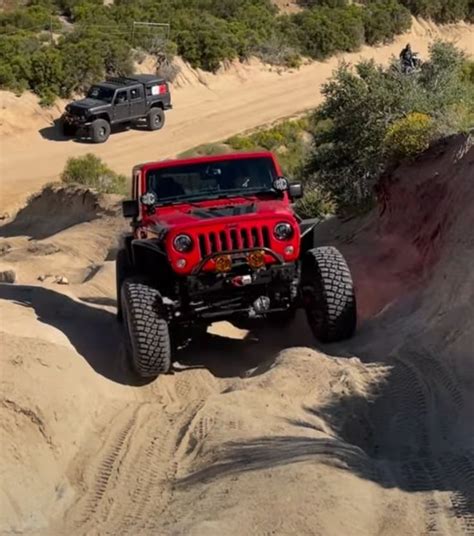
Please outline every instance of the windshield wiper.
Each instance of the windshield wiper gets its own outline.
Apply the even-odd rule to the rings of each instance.
[[[241,197],[245,197],[250,194],[254,195],[257,194],[272,194],[277,193],[273,190],[263,190],[260,188],[255,188],[243,190],[223,192],[211,194],[207,193],[194,196],[186,196],[186,195],[173,198],[159,202],[157,206],[175,205],[184,203],[191,204],[197,201],[214,200],[219,199]]]

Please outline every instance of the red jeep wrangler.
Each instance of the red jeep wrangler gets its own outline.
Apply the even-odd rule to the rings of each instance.
[[[141,377],[155,377],[171,368],[171,349],[216,321],[228,320],[241,327],[250,319],[265,318],[279,322],[290,321],[298,307],[305,308],[309,324],[316,338],[323,342],[332,342],[351,337],[356,327],[356,303],[351,275],[343,256],[333,247],[313,248],[315,220],[303,221],[292,209],[291,203],[302,196],[302,186],[298,183],[289,184],[272,152],[232,154],[143,164],[133,169],[132,199],[123,203],[123,215],[132,219],[132,232],[123,237],[116,261],[118,316],[124,323],[127,355],[136,371]]]

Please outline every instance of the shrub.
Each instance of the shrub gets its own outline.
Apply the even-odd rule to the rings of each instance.
[[[276,153],[282,168],[284,174],[288,176],[297,176],[304,160],[308,154],[310,142],[308,130],[309,130],[309,122],[307,118],[284,121],[272,127],[260,130],[246,136],[234,136],[225,142],[234,150],[241,151],[264,150],[268,150]]]
[[[295,209],[298,215],[303,218],[312,218],[329,215],[335,213],[336,205],[330,198],[329,194],[316,187],[313,187],[305,192],[304,197],[295,204]]]
[[[218,155],[228,153],[232,150],[229,146],[221,143],[211,143],[202,145],[179,154],[179,158],[188,158],[202,156],[207,156]]]
[[[344,8],[333,8],[323,7],[316,9],[312,9],[293,15],[286,31],[294,35],[303,53],[315,59],[324,59],[338,51],[351,51],[356,50],[364,43],[364,29],[362,17],[362,8],[352,6]]]
[[[73,158],[69,158],[65,168],[61,175],[61,180],[66,183],[71,184],[78,184],[93,188],[103,193],[111,193],[124,195],[128,192],[127,183],[127,178],[123,175],[118,174],[113,171],[99,158],[94,155],[89,153],[84,156]]]
[[[367,5],[364,11],[364,23],[365,37],[367,44],[372,45],[381,42],[392,40],[395,35],[402,33],[410,28],[411,24],[411,19],[409,11],[399,4],[397,0],[375,0]]]
[[[428,148],[432,140],[435,133],[434,123],[432,118],[425,114],[414,112],[394,122],[388,129],[384,141],[385,150],[386,154],[397,159],[411,157],[415,156]]]
[[[467,83],[472,85],[474,88],[474,61],[468,61],[470,60],[466,61],[462,67],[462,77],[463,81]]]
[[[262,61],[271,65],[277,65],[284,66],[288,68],[299,68],[301,64],[301,56],[298,50],[294,47],[285,43],[281,38],[274,37],[260,45],[256,50],[256,54]]]

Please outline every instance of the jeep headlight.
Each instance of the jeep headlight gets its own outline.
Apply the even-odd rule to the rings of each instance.
[[[284,222],[280,222],[275,225],[274,230],[274,236],[279,240],[290,240],[294,235],[294,230],[292,226],[288,223]]]
[[[174,247],[177,251],[181,253],[185,253],[191,251],[191,250],[193,246],[193,241],[191,237],[189,235],[185,234],[181,234],[177,236],[176,237],[173,242]]]

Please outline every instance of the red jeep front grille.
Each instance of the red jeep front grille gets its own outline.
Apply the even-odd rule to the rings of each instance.
[[[268,227],[264,226],[260,227],[244,227],[233,229],[227,229],[219,231],[214,231],[204,234],[199,234],[199,245],[201,256],[205,257],[212,254],[221,252],[246,249],[264,247],[270,247],[270,233]]]

